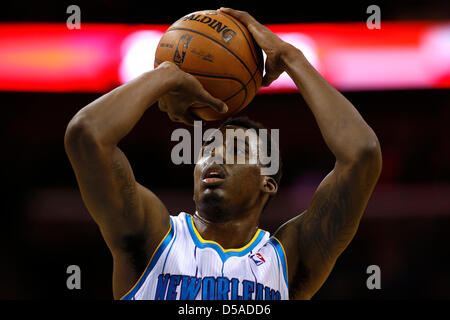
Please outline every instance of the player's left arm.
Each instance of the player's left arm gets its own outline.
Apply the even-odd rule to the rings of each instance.
[[[376,135],[352,104],[315,70],[298,50],[292,49],[282,54],[282,60],[286,71],[294,81],[317,121],[321,133],[328,147],[335,157],[335,166],[319,185],[307,210],[281,227],[276,234],[285,247],[290,273],[290,292],[292,298],[309,299],[317,292],[329,275],[337,259],[353,238],[357,230],[361,218],[381,172],[382,162],[380,145]]]
[[[380,145],[376,135],[352,104],[317,72],[298,49],[283,41],[268,29],[259,23],[247,13],[223,8],[223,12],[230,14],[245,24],[267,56],[266,65],[266,73],[263,84],[268,85],[278,77],[285,70],[295,83],[314,116],[325,141],[336,160],[333,170],[326,176],[317,189],[309,206],[305,212],[289,221],[279,228],[275,235],[283,245],[287,256],[290,296],[294,299],[310,299],[326,280],[339,256],[352,240],[357,230],[360,220],[380,174],[382,165]]]

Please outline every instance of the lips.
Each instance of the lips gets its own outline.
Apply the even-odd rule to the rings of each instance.
[[[222,166],[215,164],[214,164],[210,166],[204,171],[202,178],[203,183],[209,186],[220,184],[226,177],[226,171]]]

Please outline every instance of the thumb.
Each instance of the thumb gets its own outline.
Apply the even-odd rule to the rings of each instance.
[[[266,72],[263,78],[262,82],[262,86],[265,87],[269,86],[272,82],[276,80],[283,72],[283,69],[275,67],[273,61],[269,59],[266,60],[265,68]]]
[[[266,73],[263,78],[262,81],[262,85],[263,87],[267,87],[274,81],[283,73],[281,72],[278,72],[274,73]]]

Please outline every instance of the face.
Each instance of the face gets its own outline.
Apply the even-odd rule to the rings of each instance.
[[[233,136],[228,132],[243,132],[246,128],[227,126],[219,131],[217,130],[203,146],[201,151],[201,155],[194,169],[194,200],[199,211],[208,213],[217,221],[225,221],[231,218],[235,214],[265,203],[268,196],[266,186],[268,177],[261,176],[261,167],[257,160],[259,140],[257,133],[253,131],[246,131],[247,139],[241,135]]]

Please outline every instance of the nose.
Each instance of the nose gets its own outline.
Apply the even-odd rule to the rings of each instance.
[[[215,145],[209,144],[211,145],[204,146],[200,151],[198,155],[197,161],[197,165],[199,163],[211,163],[224,164],[225,154],[226,151],[223,145],[213,146]]]

